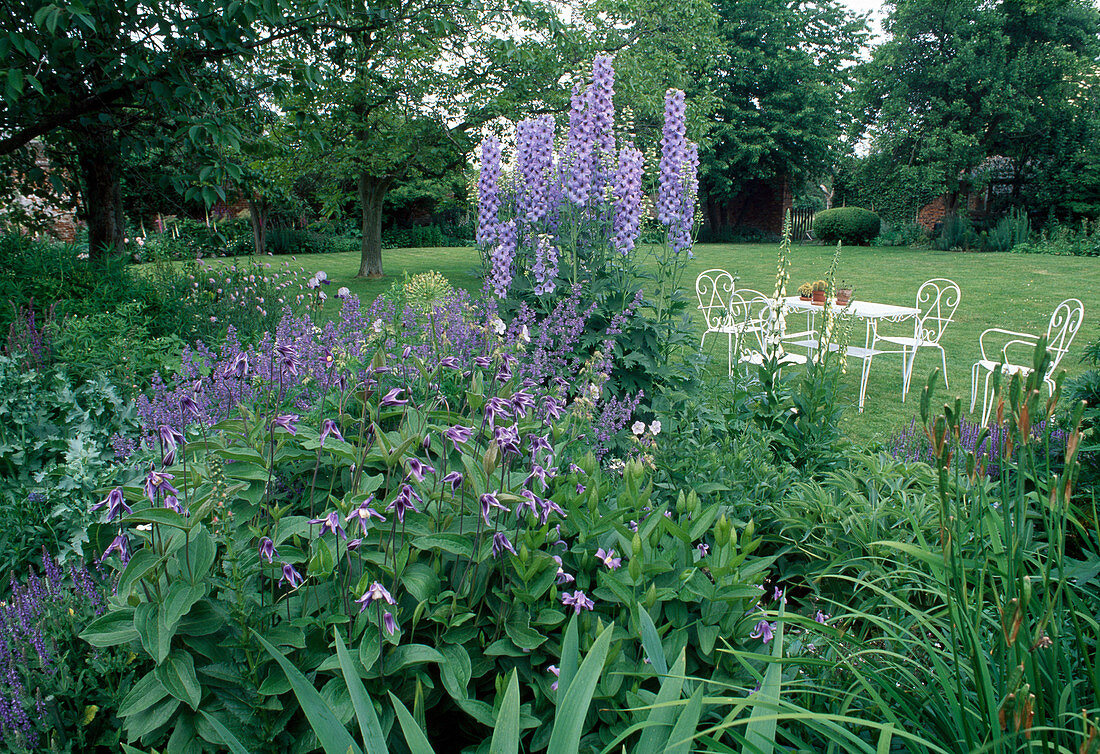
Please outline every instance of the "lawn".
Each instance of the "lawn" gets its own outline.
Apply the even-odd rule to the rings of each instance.
[[[837,276],[854,286],[856,299],[912,306],[920,283],[932,277],[946,277],[958,282],[963,295],[954,321],[941,340],[948,354],[949,390],[940,396],[961,396],[969,406],[970,368],[978,354],[978,337],[984,329],[995,326],[1027,332],[1044,332],[1052,309],[1066,297],[1080,297],[1085,303],[1085,321],[1063,366],[1072,374],[1082,369],[1078,359],[1083,345],[1100,337],[1100,313],[1084,292],[1100,286],[1100,259],[999,253],[959,253],[914,249],[850,247],[843,250]],[[940,363],[937,350],[927,348],[919,354],[908,399],[902,404],[900,356],[881,356],[873,362],[864,413],[856,414],[859,361],[845,378],[843,397],[851,405],[844,421],[851,436],[859,440],[887,439],[916,415],[921,388],[929,371]],[[346,286],[368,302],[407,273],[411,275],[433,269],[447,276],[457,288],[480,289],[480,263],[476,252],[471,248],[386,249],[383,259],[387,277],[379,282],[355,279],[359,263],[358,254],[311,255],[297,258],[309,271],[324,270],[335,286]],[[777,246],[773,244],[707,244],[697,246],[684,281],[693,302],[695,275],[708,268],[724,268],[739,277],[738,286],[769,293],[774,290]],[[791,292],[799,283],[824,277],[833,253],[832,247],[794,246],[791,263]],[[707,338],[707,351],[714,350],[716,369],[725,371],[725,344],[718,338]],[[883,325],[883,331],[911,334],[911,324]],[[862,340],[862,325],[852,334]],[[703,330],[695,317],[696,332]]]

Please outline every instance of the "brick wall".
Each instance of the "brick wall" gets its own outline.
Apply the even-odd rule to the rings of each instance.
[[[708,200],[703,205],[704,224],[714,233],[727,228],[752,228],[774,236],[781,235],[785,212],[792,207],[793,197],[788,179],[784,177],[776,181],[750,181],[734,199],[724,202]]]

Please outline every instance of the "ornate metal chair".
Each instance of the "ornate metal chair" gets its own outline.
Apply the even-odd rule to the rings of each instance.
[[[947,386],[947,370],[945,350],[939,342],[945,329],[952,321],[962,295],[959,286],[949,279],[938,278],[927,280],[917,291],[916,307],[921,313],[916,317],[913,336],[879,336],[876,328],[871,347],[879,353],[898,353],[902,354],[903,402],[909,390],[916,353],[922,348],[934,348],[940,351],[945,386]],[[892,349],[877,348],[877,344],[884,342],[901,347]]]
[[[981,359],[973,365],[971,411],[975,409],[977,386],[981,372],[985,371],[981,425],[987,424],[993,405],[990,387],[992,375],[999,369],[1006,377],[1016,374],[1027,375],[1034,368],[1025,364],[1014,363],[1010,358],[1009,350],[1012,346],[1035,349],[1040,336],[997,328],[989,328],[980,335]],[[1060,303],[1052,313],[1046,333],[1046,348],[1051,357],[1050,365],[1043,376],[1049,393],[1053,394],[1055,383],[1052,376],[1067,352],[1082,323],[1084,310],[1083,304],[1079,299],[1071,298]],[[987,350],[986,338],[992,335],[1000,335],[1008,338],[999,350]],[[1000,358],[991,358],[995,353]]]
[[[696,281],[696,290],[699,302],[698,308],[703,314],[705,329],[700,341],[701,349],[707,335],[714,333],[727,335],[728,341],[729,367],[732,371],[733,340],[739,333],[739,328],[743,323],[738,323],[731,314],[730,306],[735,287],[734,277],[728,272],[721,269],[712,269],[701,272]]]

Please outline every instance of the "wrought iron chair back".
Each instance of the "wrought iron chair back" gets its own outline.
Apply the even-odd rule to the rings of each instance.
[[[919,287],[916,299],[916,308],[921,311],[916,320],[914,337],[919,345],[937,344],[947,326],[952,322],[961,297],[961,290],[955,282],[945,278],[929,279]]]
[[[702,311],[706,327],[706,332],[717,332],[728,331],[734,322],[730,314],[731,297],[735,289],[734,277],[728,272],[721,269],[711,269],[700,273],[696,281],[696,290],[699,302],[698,309]]]

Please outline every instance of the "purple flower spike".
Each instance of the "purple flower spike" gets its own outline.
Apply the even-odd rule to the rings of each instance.
[[[320,436],[320,444],[323,448],[326,439],[331,435],[337,440],[344,441],[343,437],[334,421],[330,419],[325,419],[322,424]]]
[[[132,509],[126,504],[121,487],[117,487],[112,490],[104,500],[92,506],[92,510],[97,510],[105,506],[108,508],[108,520],[117,520],[124,513],[132,513]]]
[[[332,532],[338,537],[347,539],[347,535],[340,522],[340,518],[337,511],[332,511],[326,517],[309,520],[309,524],[320,524],[319,536],[323,536],[327,532]]]
[[[577,86],[572,91],[568,136],[561,157],[561,168],[565,173],[565,197],[575,205],[582,206],[588,203],[592,190],[592,159],[593,147],[592,120],[588,105],[588,92]]]
[[[269,563],[273,563],[273,561],[278,555],[273,542],[269,537],[263,537],[260,541],[258,548],[259,557]]]
[[[394,511],[397,515],[398,521],[403,523],[406,512],[410,510],[414,512],[419,512],[419,508],[416,507],[414,501],[422,503],[422,499],[413,489],[409,484],[402,484],[397,496],[386,509]]]
[[[282,569],[282,576],[279,583],[285,583],[289,584],[291,588],[296,589],[303,583],[304,579],[289,563],[284,563]]]
[[[276,417],[272,423],[274,427],[280,427],[284,429],[292,435],[296,435],[296,423],[300,418],[300,416],[296,414],[284,414]]]
[[[402,388],[395,388],[387,392],[380,402],[381,407],[385,407],[398,406],[407,404],[410,400],[400,398],[401,393],[404,392]]]
[[[391,612],[387,611],[383,613],[383,627],[388,635],[392,636],[397,632],[397,627],[395,619]]]
[[[766,620],[760,620],[754,627],[753,631],[750,634],[750,638],[760,638],[764,644],[770,642],[774,635],[774,626]]]
[[[486,526],[491,525],[489,519],[489,512],[494,509],[509,512],[508,508],[499,502],[495,494],[490,492],[482,495],[479,502],[480,506],[481,515]]]
[[[410,478],[414,479],[418,483],[423,481],[426,474],[435,472],[435,468],[422,462],[416,458],[408,458],[407,462]]]
[[[499,223],[498,213],[500,208],[499,181],[501,174],[501,147],[499,142],[494,136],[489,136],[481,143],[481,169],[477,186],[478,202],[478,225],[476,239],[479,246],[487,247],[496,242]]]
[[[528,223],[535,223],[545,218],[549,212],[550,180],[553,164],[554,121],[552,116],[544,115],[517,123],[517,168],[519,173],[516,190],[517,200],[517,216]]]
[[[511,284],[514,274],[513,261],[517,250],[518,240],[516,224],[513,219],[498,226],[497,242],[489,251],[491,266],[488,282],[497,298],[504,298]]]
[[[621,254],[626,255],[633,250],[640,230],[642,207],[642,184],[644,157],[640,151],[630,145],[620,151],[615,180],[613,206],[614,211],[613,222],[613,244]]]
[[[498,532],[493,535],[492,546],[492,556],[495,558],[501,555],[506,551],[514,555],[518,554],[515,549],[505,534],[501,532]]]
[[[554,293],[555,288],[555,282],[558,271],[558,248],[553,244],[550,235],[540,234],[535,242],[535,260],[531,270],[535,280],[534,293],[540,296]]]
[[[130,559],[130,548],[128,539],[125,534],[120,533],[112,541],[103,554],[104,559],[113,552],[117,552],[123,564],[127,564]]]
[[[616,558],[614,549],[610,549],[606,551],[602,548],[597,548],[596,557],[610,570],[615,570],[621,566],[621,558]]]
[[[380,600],[390,605],[394,605],[395,601],[389,591],[379,582],[376,581],[371,584],[363,595],[356,600],[360,607],[361,612],[375,600]]]
[[[582,591],[576,589],[572,594],[566,593],[562,595],[561,600],[562,604],[566,606],[571,606],[575,609],[575,614],[579,614],[583,610],[593,610],[595,605],[593,601],[586,596]]]

